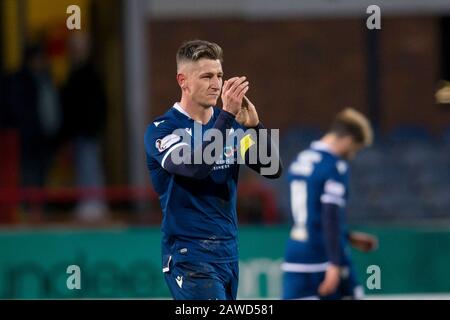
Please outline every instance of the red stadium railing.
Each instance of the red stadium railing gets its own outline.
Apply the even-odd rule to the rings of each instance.
[[[67,203],[77,201],[81,199],[92,198],[101,199],[110,202],[121,202],[143,200],[156,200],[157,196],[151,188],[139,187],[133,187],[125,186],[123,187],[86,188],[69,187],[59,188],[19,188],[15,189],[9,188],[0,188],[0,203],[5,204],[17,204],[23,202],[31,204],[56,203]]]
[[[19,161],[20,157],[18,145],[18,136],[16,130],[2,130],[0,133],[0,143],[1,147],[0,162],[0,224],[9,224],[15,222],[15,213],[20,204],[42,205],[47,203],[58,204],[63,204],[76,202],[81,199],[90,198],[102,199],[106,202],[111,203],[145,201],[157,201],[158,197],[151,187],[142,187],[120,186],[97,188],[66,187],[50,188],[25,188],[19,186]],[[274,223],[277,219],[277,215],[276,202],[271,190],[266,188],[261,184],[257,182],[250,182],[242,181],[239,185],[238,197],[243,198],[250,198],[260,201],[262,210],[262,220],[266,223]]]
[[[19,175],[19,159],[18,136],[16,130],[2,130],[0,133],[0,147],[1,151],[0,156],[0,189],[8,187],[14,190],[18,187]],[[16,202],[4,202],[0,201],[0,223],[9,223],[13,222],[13,215]],[[2,191],[0,197],[2,197],[3,193]]]
[[[45,203],[62,204],[75,202],[81,199],[90,199],[88,198],[102,199],[109,203],[144,201],[157,201],[158,197],[154,190],[150,187],[143,187],[118,186],[114,187],[94,188],[65,187],[63,188],[22,188],[0,187],[0,208],[8,208],[11,210],[5,211],[0,211],[0,222],[5,223],[14,223],[13,213],[15,208],[22,203],[37,205],[47,204]],[[238,196],[244,198],[253,198],[261,202],[262,212],[262,219],[264,223],[272,223],[276,222],[276,202],[271,192],[260,185],[256,183],[244,183],[239,186]]]

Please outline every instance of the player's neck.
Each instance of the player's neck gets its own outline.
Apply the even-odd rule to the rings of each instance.
[[[213,107],[206,108],[193,102],[193,101],[182,98],[179,104],[183,109],[189,116],[191,118],[194,120],[203,124],[207,124],[211,118],[212,114],[211,109]]]
[[[326,145],[333,154],[340,155],[340,150],[338,144],[337,138],[335,135],[331,134],[325,134],[320,141]]]

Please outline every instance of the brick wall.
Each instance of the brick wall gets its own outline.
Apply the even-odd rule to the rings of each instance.
[[[224,69],[226,77],[245,74],[251,81],[250,96],[260,111],[261,117],[268,126],[283,128],[299,125],[317,126],[326,128],[334,113],[345,106],[352,106],[367,113],[366,33],[365,21],[358,18],[342,19],[281,20],[275,21],[218,19],[153,20],[149,25],[150,61],[150,86],[152,110],[152,117],[161,114],[179,98],[180,92],[175,79],[175,52],[182,41],[199,38],[217,42],[223,47],[225,55]],[[398,124],[422,124],[437,130],[450,124],[450,113],[434,105],[434,90],[439,72],[439,51],[437,19],[424,17],[388,18],[382,21],[380,60],[381,110],[382,128],[389,129]]]
[[[388,130],[399,124],[420,124],[430,129],[430,131],[437,132],[450,125],[450,109],[435,104],[434,94],[440,73],[440,50],[438,20],[434,18],[418,18],[407,17],[403,18],[395,18],[386,19],[383,24],[383,31],[381,35],[381,81],[382,117],[383,129]]]

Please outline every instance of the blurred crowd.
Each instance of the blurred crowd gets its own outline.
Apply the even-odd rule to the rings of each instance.
[[[82,32],[71,35],[66,44],[69,70],[65,79],[61,84],[57,85],[51,71],[51,60],[48,53],[48,46],[44,37],[26,44],[23,54],[22,63],[19,69],[2,77],[0,88],[0,128],[4,133],[8,130],[16,133],[19,169],[20,174],[17,184],[23,187],[32,187],[41,188],[49,185],[50,175],[62,153],[68,153],[73,172],[73,185],[90,188],[98,188],[104,185],[104,173],[100,139],[105,127],[107,112],[107,102],[103,82],[93,63],[90,36]],[[75,212],[78,219],[90,221],[102,219],[107,211],[103,199],[85,197],[78,202]],[[34,211],[37,216],[44,209],[39,206],[31,206],[23,209]],[[3,171],[7,169],[3,163]]]

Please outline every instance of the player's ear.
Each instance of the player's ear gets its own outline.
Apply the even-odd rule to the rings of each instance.
[[[355,147],[356,143],[353,138],[349,135],[346,135],[342,137],[342,141],[346,148],[349,149],[353,149]]]
[[[179,87],[180,85],[181,91],[185,92],[189,90],[188,82],[188,78],[184,73],[181,73],[177,74],[177,80]]]
[[[183,88],[183,87],[185,84],[185,76],[183,74],[179,73],[177,73],[176,78],[178,83],[181,88]]]

